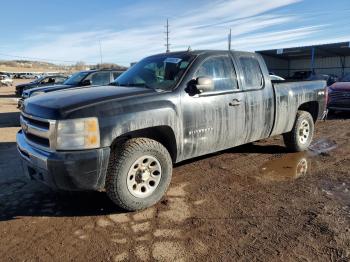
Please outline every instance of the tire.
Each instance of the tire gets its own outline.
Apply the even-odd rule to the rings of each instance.
[[[144,209],[153,205],[162,199],[170,183],[172,175],[172,160],[170,155],[166,148],[161,144],[154,140],[146,138],[135,138],[127,141],[118,148],[111,151],[105,186],[107,194],[112,201],[117,205],[122,208],[129,211],[134,211]],[[144,161],[147,159],[146,164]]]
[[[312,141],[314,132],[314,122],[312,117],[310,113],[305,111],[298,111],[296,117],[292,130],[288,133],[283,134],[284,143],[289,150],[294,152],[298,152],[307,150]]]

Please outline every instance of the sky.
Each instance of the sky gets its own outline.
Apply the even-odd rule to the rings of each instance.
[[[350,41],[350,0],[181,0],[98,0],[60,0],[43,1],[39,0],[16,1],[2,1],[0,20],[1,27],[0,36],[0,60],[12,60],[18,57],[53,62],[59,64],[71,64],[81,61],[89,63],[100,63],[100,45],[102,52],[102,61],[126,65],[147,56],[165,51],[165,22],[169,18],[171,51],[185,50],[190,46],[192,50],[205,49],[227,49],[227,37],[230,27],[232,31],[232,48],[236,50],[252,51],[345,41]]]

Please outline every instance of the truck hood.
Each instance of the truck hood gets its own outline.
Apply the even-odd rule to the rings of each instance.
[[[20,87],[18,88],[22,87],[33,86],[39,84],[34,82],[28,82],[30,83],[25,83],[16,85],[16,87]]]
[[[27,91],[26,92],[30,95],[35,92],[50,92],[65,89],[73,87],[70,85],[51,85],[49,86],[45,86],[33,88]]]
[[[334,84],[330,86],[330,89],[336,91],[350,91],[350,82],[338,82],[334,83]]]
[[[27,114],[47,119],[59,119],[64,118],[66,114],[80,108],[90,106],[100,102],[113,101],[123,98],[132,97],[140,95],[157,93],[155,90],[139,87],[102,86],[101,86],[100,87],[86,88],[80,88],[68,89],[36,96],[26,99],[22,110]]]

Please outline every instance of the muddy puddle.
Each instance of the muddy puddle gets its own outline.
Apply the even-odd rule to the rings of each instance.
[[[330,181],[325,181],[323,182],[322,191],[328,196],[334,198],[344,205],[347,206],[348,211],[350,211],[349,206],[350,208],[350,185],[349,183],[341,182],[333,183]]]
[[[321,154],[326,153],[338,147],[335,141],[330,139],[323,138],[315,141],[309,146],[309,151],[313,152],[312,153],[312,154],[317,155]]]
[[[311,144],[308,151],[295,153],[289,153],[285,155],[280,158],[271,160],[263,164],[259,169],[258,174],[256,177],[258,181],[265,182],[278,182],[289,181],[297,179],[301,177],[305,176],[311,172],[313,164],[318,161],[318,155],[329,154],[329,152],[337,147],[335,141],[328,139],[321,139],[317,140]]]

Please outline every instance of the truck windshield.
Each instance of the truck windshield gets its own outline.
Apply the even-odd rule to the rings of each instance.
[[[80,83],[89,73],[90,72],[80,72],[73,74],[71,77],[66,80],[63,84],[68,85],[76,85]]]
[[[42,76],[38,78],[31,82],[34,83],[40,83],[44,78],[45,80],[45,76]]]
[[[173,89],[175,87],[189,65],[194,58],[194,56],[189,54],[175,56],[170,54],[168,55],[162,55],[145,58],[136,64],[127,71],[120,76],[115,80],[115,85],[121,86],[142,87],[150,88],[156,90],[160,90],[164,91]]]

